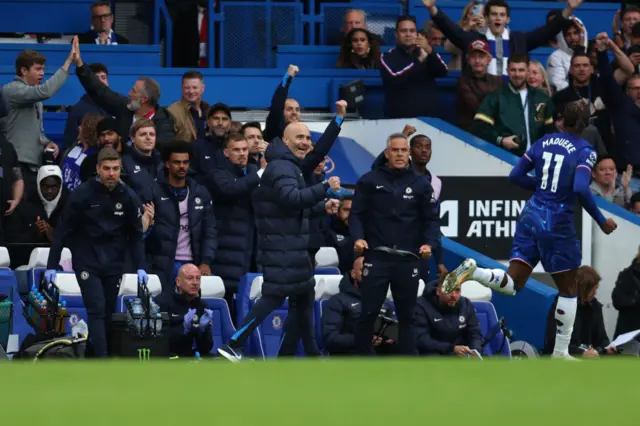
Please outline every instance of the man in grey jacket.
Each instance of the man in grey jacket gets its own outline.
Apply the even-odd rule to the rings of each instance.
[[[50,79],[42,84],[46,59],[42,54],[32,50],[25,50],[16,57],[16,78],[1,89],[9,111],[8,116],[1,121],[2,127],[9,142],[14,146],[22,172],[25,184],[25,193],[35,190],[37,172],[42,163],[43,149],[52,149],[55,158],[58,154],[58,147],[45,136],[43,126],[43,107],[42,102],[54,96],[66,81],[69,75],[69,68],[75,56],[75,51],[73,46],[63,66],[54,73]]]

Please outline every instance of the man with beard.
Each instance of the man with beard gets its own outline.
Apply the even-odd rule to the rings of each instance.
[[[269,144],[264,139],[264,135],[261,126],[259,122],[248,122],[243,125],[241,131],[242,134],[249,145],[249,163],[255,164],[260,168],[266,167],[266,163],[264,160],[264,154]]]
[[[487,95],[474,117],[471,132],[482,139],[493,143],[521,157],[531,145],[545,134],[553,132],[553,105],[550,97],[541,90],[531,87],[527,83],[529,64],[529,57],[525,54],[512,54],[508,61],[508,69],[509,83],[497,90]]]
[[[207,174],[212,170],[223,162],[225,158],[223,152],[226,138],[229,133],[232,121],[231,112],[230,108],[226,104],[220,103],[215,103],[209,110],[207,118],[207,124],[209,131],[206,136],[193,142],[191,167],[198,182],[203,183]]]
[[[122,152],[122,138],[118,132],[118,123],[113,117],[104,117],[98,124],[96,130],[98,137],[99,145],[99,149],[108,148],[112,148],[118,153]],[[80,177],[83,183],[96,176],[97,159],[99,152],[88,155],[82,162],[80,168]]]
[[[427,284],[423,293],[418,299],[414,309],[413,322],[416,334],[416,347],[420,355],[441,355],[474,356],[474,350],[480,353],[482,349],[482,335],[475,308],[470,300],[462,296],[460,286],[465,281],[461,280],[445,280],[446,275],[442,275],[438,281],[434,281]]]
[[[48,282],[55,282],[58,267],[63,246],[71,250],[73,267],[78,281],[88,316],[89,338],[95,357],[108,357],[107,338],[108,324],[114,311],[122,275],[125,271],[125,259],[128,250],[131,250],[132,265],[137,272],[139,282],[147,284],[148,279],[144,262],[144,247],[142,239],[142,211],[140,202],[134,192],[120,181],[121,161],[118,153],[112,148],[103,148],[98,155],[97,173],[99,177],[82,184],[71,193],[55,232],[44,276]]]
[[[146,240],[147,253],[150,258],[152,270],[160,277],[164,293],[173,291],[176,276],[180,267],[190,262],[198,265],[202,275],[209,276],[217,245],[216,223],[211,198],[206,188],[187,176],[189,168],[191,143],[183,141],[173,141],[164,148],[162,155],[166,172],[159,175],[157,181],[153,186],[154,223]]]
[[[127,135],[133,122],[142,118],[152,120],[156,128],[157,144],[160,148],[175,137],[174,122],[172,117],[167,109],[158,105],[161,93],[160,87],[156,80],[148,77],[140,77],[129,92],[127,97],[120,94],[102,83],[89,67],[84,65],[80,53],[80,48],[76,38],[74,41],[74,46],[76,53],[74,60],[76,64],[78,78],[87,93],[96,104],[110,115],[116,118],[119,135]]]

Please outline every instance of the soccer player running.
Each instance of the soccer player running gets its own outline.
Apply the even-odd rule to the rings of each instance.
[[[590,111],[589,104],[583,101],[575,101],[566,105],[564,112],[564,132],[547,135],[532,145],[510,174],[510,180],[523,188],[536,191],[528,201],[518,219],[508,270],[477,268],[474,259],[468,259],[446,279],[461,281],[473,279],[494,290],[507,295],[515,295],[517,291],[523,289],[535,265],[541,261],[546,272],[551,274],[560,293],[554,317],[558,325],[553,357],[569,358],[568,347],[571,338],[577,307],[576,271],[581,264],[581,252],[573,221],[575,200],[576,195],[581,204],[599,225],[603,232],[610,234],[618,226],[611,218],[606,219],[597,207],[589,188],[591,170],[597,160],[597,155],[589,143],[579,136],[588,124]],[[535,177],[527,175],[531,170],[535,170]]]

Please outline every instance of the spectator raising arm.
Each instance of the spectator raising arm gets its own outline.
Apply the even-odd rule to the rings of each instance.
[[[101,82],[88,66],[84,64],[81,57],[79,44],[76,37],[73,42],[76,49],[75,61],[77,69],[77,75],[86,92],[97,105],[109,114],[113,116],[119,116],[127,107],[129,100],[127,97],[118,93]]]
[[[264,134],[264,139],[269,142],[276,137],[282,137],[283,133],[283,119],[284,121],[283,111],[285,107],[285,103],[288,97],[288,93],[291,83],[299,71],[298,67],[294,65],[289,65],[288,69],[273,95],[268,115],[266,119]]]
[[[561,32],[568,23],[567,19],[571,17],[576,9],[581,5],[584,0],[569,0],[561,15],[557,15],[551,20],[545,24],[528,32],[524,33],[526,41],[527,50],[530,51],[540,47],[546,47],[549,40],[554,38],[557,34]]]
[[[69,75],[69,69],[77,54],[73,44],[72,48],[62,67],[55,72],[52,77],[42,84],[33,85],[27,84],[9,84],[3,87],[2,93],[9,107],[13,104],[18,105],[30,104],[44,101],[54,96],[57,92],[65,83]],[[77,37],[74,37],[74,41],[77,41]]]
[[[324,159],[328,154],[339,135],[342,123],[346,114],[347,108],[347,101],[341,100],[336,103],[336,117],[332,120],[311,151],[307,155],[302,162],[300,168],[304,176],[313,171]]]

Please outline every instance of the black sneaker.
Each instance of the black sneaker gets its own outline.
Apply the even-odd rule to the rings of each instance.
[[[237,363],[241,361],[243,357],[241,352],[239,350],[235,350],[231,347],[228,345],[224,345],[217,350],[218,354],[230,361],[234,363]]]

